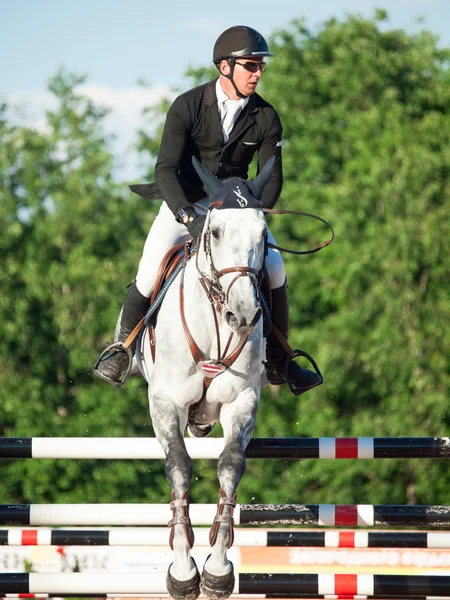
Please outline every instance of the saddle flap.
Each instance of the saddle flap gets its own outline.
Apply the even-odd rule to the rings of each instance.
[[[184,257],[184,243],[180,243],[172,247],[164,256],[160,264],[157,276],[150,299],[151,304],[154,302],[166,280],[167,280]]]

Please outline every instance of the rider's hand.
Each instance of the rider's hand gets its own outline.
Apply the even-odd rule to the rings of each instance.
[[[176,220],[180,223],[184,224],[193,238],[198,238],[201,236],[206,217],[205,215],[198,215],[194,208],[191,206],[186,206],[178,211],[176,215]]]
[[[201,237],[202,232],[206,218],[206,215],[196,215],[193,220],[189,221],[186,226],[193,239]]]

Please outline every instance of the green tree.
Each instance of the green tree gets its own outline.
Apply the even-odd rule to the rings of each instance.
[[[284,158],[285,184],[280,206],[317,213],[331,222],[337,232],[334,245],[308,259],[285,258],[291,293],[293,326],[291,341],[315,354],[325,373],[326,384],[295,402],[283,391],[272,408],[270,398],[264,397],[256,434],[330,436],[444,436],[449,420],[449,341],[445,329],[450,317],[449,282],[449,138],[450,126],[449,49],[439,49],[436,38],[426,31],[411,36],[400,30],[387,30],[376,22],[386,16],[380,12],[373,21],[350,15],[343,23],[333,18],[314,34],[299,20],[287,30],[276,33],[271,45],[275,58],[264,79],[265,96],[279,109],[284,127]],[[286,490],[303,500],[314,492],[315,501],[404,502],[445,502],[448,473],[445,461],[394,461],[365,465],[351,461],[343,463],[297,464],[285,469],[279,480]],[[320,235],[303,221],[273,219],[270,225],[281,245],[311,245]]]
[[[318,214],[332,223],[337,235],[332,247],[307,257],[285,256],[291,299],[291,344],[315,355],[324,373],[326,384],[296,400],[286,389],[264,390],[254,436],[445,436],[449,418],[449,339],[445,334],[450,312],[449,245],[450,50],[439,48],[436,38],[426,31],[410,35],[379,22],[387,17],[380,10],[372,20],[353,15],[340,22],[334,18],[312,33],[301,20],[274,34],[270,47],[275,55],[261,83],[263,95],[277,107],[283,121],[285,186],[278,206]],[[74,90],[81,79],[60,74],[50,83],[60,107],[48,116],[48,135],[10,125],[3,109],[0,121],[0,167],[3,174],[0,203],[0,254],[5,276],[0,283],[0,328],[4,351],[0,360],[0,416],[4,436],[119,436],[152,435],[143,380],[132,380],[120,391],[91,378],[89,370],[101,345],[109,341],[127,284],[132,278],[154,210],[111,180],[113,161],[101,126],[104,113]],[[239,494],[240,502],[447,503],[448,473],[446,461],[383,460],[379,461],[249,461]],[[169,496],[162,463],[158,462],[20,461],[4,464],[4,501],[162,501]],[[270,226],[281,246],[309,248],[329,234],[306,219],[271,217]],[[196,462],[192,494],[194,501],[214,501],[216,493],[215,463]],[[140,152],[148,154],[149,177],[159,144],[160,129],[155,136],[141,135]],[[191,73],[195,85],[213,74],[207,67]]]
[[[58,100],[58,109],[47,114],[47,134],[8,124],[5,106],[0,127],[0,166],[2,173],[0,212],[2,271],[0,306],[3,351],[0,360],[0,419],[3,436],[119,436],[152,435],[144,384],[141,380],[130,381],[127,389],[120,391],[92,378],[90,369],[100,349],[111,339],[115,323],[128,283],[132,280],[153,212],[141,200],[113,182],[112,175],[114,164],[103,130],[104,111],[76,92],[76,86],[85,79],[60,73],[50,83],[49,88]],[[78,462],[44,461],[37,463],[12,461],[3,466],[3,501],[97,500],[106,497],[126,500],[129,493],[144,495],[153,482],[148,477],[149,468],[147,464]],[[156,469],[163,472],[163,465],[156,465]]]

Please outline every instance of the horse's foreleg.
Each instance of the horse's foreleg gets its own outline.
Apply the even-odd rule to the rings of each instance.
[[[169,523],[171,529],[169,543],[174,552],[174,561],[169,568],[166,582],[170,595],[177,600],[193,600],[199,596],[199,574],[195,562],[189,554],[194,542],[194,537],[189,515],[189,488],[192,476],[192,461],[186,450],[183,435],[187,422],[187,416],[174,405],[169,398],[153,397],[150,401],[152,422],[155,434],[163,449],[166,457],[165,468],[167,478],[172,490],[170,507],[174,516]]]
[[[224,449],[218,460],[217,470],[220,486],[217,513],[210,534],[210,543],[212,547],[212,551],[206,562],[202,575],[201,588],[203,593],[213,600],[228,598],[234,590],[234,581],[233,566],[227,557],[227,551],[233,542],[233,513],[236,502],[236,490],[245,470],[246,463],[245,450],[253,432],[259,396],[255,390],[248,390],[243,393],[231,404],[227,404],[222,407],[220,419],[223,428],[225,441]]]

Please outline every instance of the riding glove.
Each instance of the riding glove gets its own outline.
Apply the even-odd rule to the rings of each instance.
[[[179,210],[176,216],[176,220],[180,223],[184,224],[193,238],[197,238],[201,236],[206,217],[205,215],[198,215],[194,208],[189,206]]]
[[[205,215],[197,215],[193,220],[186,225],[187,228],[190,234],[193,238],[197,238],[201,237],[206,217]]]

